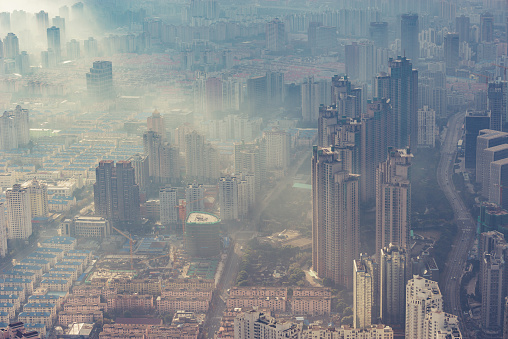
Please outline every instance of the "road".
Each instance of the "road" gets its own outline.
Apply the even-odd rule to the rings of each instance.
[[[462,128],[464,121],[464,113],[459,113],[449,118],[447,131],[442,146],[441,157],[437,172],[438,183],[453,208],[455,220],[458,228],[458,232],[454,240],[443,275],[444,287],[443,293],[444,297],[444,305],[445,311],[457,315],[461,323],[461,331],[464,338],[468,338],[469,336],[466,329],[460,302],[460,281],[463,274],[468,256],[468,252],[474,243],[475,231],[475,222],[456,189],[452,181],[453,169],[457,151],[457,143],[462,133]]]
[[[235,241],[233,241],[225,264],[224,271],[221,277],[218,285],[213,295],[209,311],[207,315],[203,333],[207,333],[207,338],[212,339],[214,338],[214,334],[219,330],[221,318],[226,307],[225,301],[227,298],[228,289],[235,285],[235,281],[238,271],[240,263],[240,258],[238,250],[239,245],[237,245]]]

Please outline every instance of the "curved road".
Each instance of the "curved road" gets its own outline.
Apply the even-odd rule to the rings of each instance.
[[[464,338],[469,338],[464,321],[460,303],[460,281],[463,274],[468,256],[468,252],[474,243],[475,233],[475,222],[456,189],[452,181],[453,169],[457,151],[457,143],[462,133],[462,128],[464,121],[464,113],[457,113],[449,119],[447,129],[441,151],[441,157],[437,172],[437,177],[438,183],[453,208],[455,220],[457,224],[458,230],[443,274],[442,281],[444,281],[444,307],[447,312],[457,315],[461,323],[461,331]]]

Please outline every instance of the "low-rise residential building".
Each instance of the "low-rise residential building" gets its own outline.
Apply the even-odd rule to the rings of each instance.
[[[24,258],[26,259],[22,259],[19,263],[22,265],[32,265],[41,266],[43,270],[43,272],[48,272],[51,267],[51,265],[50,261],[44,259],[28,258]]]
[[[253,308],[268,309],[275,312],[286,312],[286,299],[283,297],[231,297],[226,301],[227,308],[246,308],[248,309]]]
[[[74,286],[72,290],[72,291],[73,296],[77,296],[96,295],[101,295],[103,292],[103,288],[90,286],[91,285],[81,285],[77,286]],[[115,289],[115,293],[116,295],[116,291]]]
[[[156,326],[147,329],[147,333],[144,338],[147,339],[170,338],[189,339],[197,339],[199,334],[199,326],[196,324],[182,324],[184,325]]]
[[[209,300],[211,300],[212,296],[212,290],[204,289],[183,289],[171,290],[167,289],[162,291],[161,296],[162,297],[170,297],[193,298],[201,298]]]
[[[58,273],[71,274],[72,276],[72,280],[76,280],[78,277],[78,272],[76,268],[70,267],[57,267],[59,268],[54,267],[48,272],[51,273]]]
[[[103,311],[75,312],[67,312],[63,311],[58,314],[58,323],[63,326],[67,326],[73,323],[92,323],[98,321],[103,321]]]
[[[71,262],[63,261],[64,260],[60,261],[54,265],[54,268],[75,268],[78,276],[82,274],[83,272],[83,263],[74,261]]]
[[[380,324],[378,325],[373,325],[370,327],[362,329],[355,329],[348,326],[343,326],[339,328],[333,328],[310,325],[308,329],[302,331],[300,339],[334,338],[363,339],[393,339],[394,337],[393,329],[391,327]]]
[[[1,325],[0,328],[0,339],[14,339],[18,338],[27,339],[41,339],[43,334],[38,332],[30,327],[29,326],[25,327],[25,323],[17,321],[19,322],[14,322],[9,324],[5,324],[5,326]]]
[[[45,279],[41,281],[40,287],[46,288],[51,291],[63,291],[67,292],[69,291],[72,284],[72,280],[54,279]]]
[[[7,270],[3,271],[3,276],[4,278],[13,279],[29,279],[33,281],[35,281],[35,273],[31,272],[26,272],[11,270]]]
[[[43,295],[33,295],[28,297],[28,302],[31,303],[51,303],[56,305],[58,311],[62,306],[64,298],[56,295],[46,294]]]
[[[31,253],[26,257],[29,259],[39,259],[46,260],[50,262],[50,266],[54,265],[59,259],[57,254],[42,252],[38,252],[36,251]]]
[[[128,293],[149,294],[153,295],[161,293],[161,285],[159,279],[113,279],[108,282],[108,287],[116,288],[119,293],[128,292]]]
[[[8,313],[11,322],[12,321],[13,321],[15,317],[16,309],[14,303],[0,302],[0,312],[4,312]],[[6,322],[9,323],[9,322],[10,321]]]
[[[47,328],[45,324],[33,323],[25,323],[24,326],[27,332],[31,332],[32,333],[36,332],[41,336],[46,338]]]
[[[182,310],[187,311],[199,313],[206,313],[208,310],[210,302],[211,301],[199,298],[189,298],[167,297],[162,298],[158,297],[157,300],[157,307],[159,312],[174,312],[178,310]]]
[[[18,316],[18,321],[20,321],[24,323],[40,323],[44,324],[48,327],[52,327],[52,320],[53,320],[50,312],[21,312]]]
[[[16,311],[20,309],[21,303],[20,305],[21,301],[17,294],[16,295],[0,294],[0,303],[6,303],[13,304]]]
[[[56,317],[57,307],[56,309],[56,304],[48,303],[28,303],[23,306],[23,311],[26,312],[49,312],[53,318]]]
[[[45,240],[41,243],[41,247],[58,248],[63,250],[66,251],[74,250],[76,247],[77,242],[76,238],[70,237],[56,236]]]
[[[76,294],[76,290],[74,289],[73,289],[73,294],[69,295],[67,299],[66,298],[66,303],[73,304],[97,304],[101,302],[100,294],[85,294],[79,295],[81,294]]]
[[[56,261],[54,262],[61,260],[64,254],[65,253],[63,249],[58,248],[44,247],[39,247],[33,252],[36,253],[52,254],[56,256]]]
[[[0,323],[10,323],[11,320],[10,315],[9,313],[4,311],[0,311]]]
[[[287,298],[287,288],[275,287],[261,287],[257,286],[255,287],[232,287],[229,292],[229,297],[261,297],[259,298],[266,297],[278,297]]]
[[[212,279],[192,279],[188,278],[184,279],[180,278],[176,278],[172,279],[162,280],[162,288],[170,290],[187,289],[207,289],[212,290],[215,286],[215,281]]]
[[[26,294],[24,288],[25,287],[19,286],[2,286],[4,287],[0,287],[0,294],[9,295],[17,295],[19,298],[20,302],[25,300],[26,296]]]
[[[291,311],[293,315],[309,315],[313,316],[330,314],[331,310],[331,297],[321,297],[317,296],[313,297],[293,297],[291,300]]]
[[[119,294],[115,295],[112,295],[107,298],[107,310],[119,310],[132,309],[143,310],[148,311],[154,309],[154,303],[152,295],[125,294]]]
[[[72,274],[58,273],[45,273],[44,275],[43,273],[42,279],[54,279],[71,280],[72,282],[73,278]]]
[[[75,249],[67,252],[67,255],[70,256],[86,256],[87,258],[87,262],[86,260],[85,265],[87,265],[92,261],[93,257],[93,252],[89,250],[81,250]]]
[[[293,288],[293,297],[330,297],[332,296],[331,291],[329,288],[316,287],[297,287]]]
[[[106,310],[108,304],[104,303],[89,303],[85,304],[77,303],[65,303],[63,307],[64,311],[70,313],[85,312],[102,311]]]
[[[30,272],[34,273],[37,281],[41,279],[43,273],[43,269],[41,266],[31,265],[16,265],[11,268],[15,271]]]
[[[13,278],[0,278],[0,287],[9,286],[20,286],[24,288],[27,294],[31,294],[33,291],[34,285],[33,280],[29,279]]]

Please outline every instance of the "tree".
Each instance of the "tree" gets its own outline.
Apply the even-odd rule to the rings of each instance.
[[[346,307],[343,312],[342,315],[344,317],[351,316],[353,315],[353,311],[351,307]]]
[[[341,320],[341,324],[344,325],[348,325],[352,326],[353,324],[353,315],[348,315],[350,316],[343,317]]]

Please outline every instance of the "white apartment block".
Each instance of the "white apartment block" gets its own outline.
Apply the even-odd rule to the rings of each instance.
[[[443,305],[443,299],[437,282],[425,279],[419,276],[415,275],[413,279],[409,280],[406,286],[406,316],[405,335],[407,339],[427,339],[424,332],[426,317],[432,310],[438,311],[442,311]]]
[[[265,131],[263,134],[264,143],[266,150],[266,162],[267,170],[273,172],[276,178],[282,177],[288,169],[290,162],[290,137],[288,133],[284,131],[274,129],[271,131]]]
[[[17,184],[12,188],[7,190],[6,192],[8,223],[8,239],[27,239],[32,233],[32,216],[29,192]]]
[[[254,311],[251,311],[244,313],[237,316],[234,321],[234,339],[299,339],[301,332],[301,328],[297,325],[291,322],[279,322],[269,315],[262,312]]]

